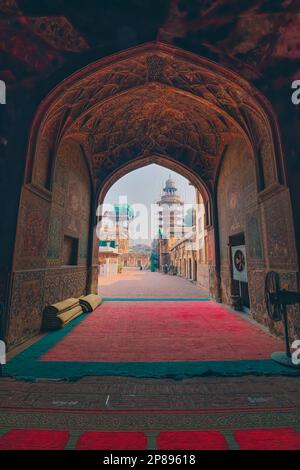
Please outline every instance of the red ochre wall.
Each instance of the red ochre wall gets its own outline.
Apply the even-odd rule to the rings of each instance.
[[[251,315],[260,322],[269,326],[272,331],[280,332],[282,327],[281,323],[274,323],[267,316],[264,298],[264,282],[266,273],[271,270],[279,271],[281,277],[282,287],[293,290],[297,290],[297,257],[294,234],[291,228],[293,224],[289,191],[286,187],[277,185],[272,170],[272,166],[265,164],[269,176],[265,177],[266,188],[258,193],[254,160],[249,151],[242,141],[237,139],[231,146],[223,160],[217,186],[218,215],[220,247],[221,295],[222,302],[230,305],[231,285],[231,278],[229,237],[244,232],[247,258],[248,280]],[[299,315],[294,308],[290,308],[290,331],[293,336],[299,335],[300,331]]]
[[[79,296],[87,292],[88,273],[89,235],[91,192],[91,186],[88,168],[81,150],[78,145],[70,140],[62,143],[58,150],[54,167],[50,174],[51,181],[45,191],[47,183],[47,168],[41,167],[48,164],[48,159],[41,154],[37,156],[39,171],[35,171],[34,184],[24,185],[22,190],[19,211],[14,260],[14,268],[11,291],[10,312],[8,325],[7,340],[10,347],[39,332],[41,325],[43,308],[48,304],[53,303],[72,296]],[[78,254],[77,265],[71,266],[63,266],[63,242],[65,234],[78,239]]]

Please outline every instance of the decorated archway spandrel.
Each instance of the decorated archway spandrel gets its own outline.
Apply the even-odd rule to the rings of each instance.
[[[211,62],[175,48],[157,43],[144,45],[98,61],[77,72],[63,82],[45,101],[47,109],[41,120],[37,139],[47,136],[57,145],[61,139],[69,135],[82,142],[93,163],[95,169],[100,162],[112,169],[116,159],[121,164],[146,152],[157,152],[177,158],[179,154],[200,173],[202,178],[210,184],[225,145],[240,132],[251,147],[256,142],[258,147],[265,136],[271,140],[272,132],[272,122],[266,118],[269,109],[264,109],[264,101],[250,85],[230,71]],[[146,101],[146,94],[153,95]],[[164,91],[159,96],[159,89]],[[251,140],[255,134],[255,142]],[[178,147],[176,141],[181,141]]]

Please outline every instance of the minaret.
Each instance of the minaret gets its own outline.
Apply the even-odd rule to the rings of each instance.
[[[171,206],[176,204],[181,205],[183,205],[183,202],[180,197],[177,193],[177,189],[175,185],[175,181],[171,178],[170,174],[169,177],[166,181],[165,186],[163,189],[163,194],[161,197],[160,201],[158,201],[159,206],[166,205]]]
[[[183,202],[181,198],[177,193],[177,188],[175,182],[170,176],[166,181],[163,189],[163,193],[160,199],[157,203],[159,207],[159,223],[160,245],[160,263],[161,267],[165,264],[169,264],[169,250],[173,247],[177,240],[181,238],[184,234]]]

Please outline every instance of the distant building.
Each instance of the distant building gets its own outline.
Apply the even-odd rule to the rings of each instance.
[[[108,276],[117,274],[118,270],[119,258],[118,248],[116,246],[115,240],[111,240],[107,239],[108,240],[99,240],[99,276]]]
[[[122,262],[124,267],[133,267],[138,268],[142,267],[142,269],[149,269],[150,267],[151,247],[147,245],[141,244],[137,244],[130,247],[129,252],[122,255]]]
[[[170,250],[179,239],[181,239],[184,233],[183,207],[184,203],[177,192],[177,188],[174,181],[171,177],[167,180],[163,189],[163,193],[160,199],[157,203],[159,207],[158,218],[159,216],[158,224],[159,230],[158,253],[160,269],[165,265],[170,265]]]
[[[169,255],[170,261],[170,272],[193,281],[207,289],[209,285],[208,247],[207,240],[207,224],[205,206],[202,198],[198,190],[196,190],[196,205],[192,215],[192,223],[189,231],[171,247]]]
[[[115,205],[113,211],[107,211],[103,214],[100,225],[99,256],[99,272],[100,276],[108,276],[117,274],[120,269],[123,265],[123,256],[129,252],[129,225],[134,217],[133,209],[127,204],[121,204],[119,205]]]

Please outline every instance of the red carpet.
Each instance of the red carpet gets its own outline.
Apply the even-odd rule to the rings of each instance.
[[[224,436],[220,433],[216,431],[202,431],[200,432],[195,431],[191,432],[162,432],[158,435],[157,440],[157,449],[162,450],[227,450],[228,446],[227,442]]]
[[[300,433],[288,428],[282,428],[280,429],[261,429],[241,430],[235,431],[234,436],[241,450],[300,450]]]
[[[248,429],[238,430],[233,433],[236,442],[241,450],[300,450],[300,433],[290,428],[270,428],[268,429]],[[0,450],[64,450],[69,442],[70,433],[66,431],[31,429],[13,429],[4,434],[0,439]],[[182,431],[160,432],[156,439],[156,449],[161,450],[227,450],[229,446],[222,432],[207,430],[209,431]],[[78,437],[75,447],[78,450],[147,450],[147,437],[144,432],[94,432],[85,432]]]
[[[140,432],[86,432],[80,436],[77,442],[76,447],[77,450],[143,450],[147,449],[147,438],[144,433]]]
[[[23,430],[12,430],[0,437],[0,450],[63,450],[68,442],[69,438],[69,432],[48,430]]]
[[[165,301],[161,302],[157,301],[117,301],[113,302],[105,302],[76,326],[58,343],[40,359],[46,361],[113,362],[157,362],[180,361],[207,361],[247,359],[269,359],[271,352],[282,349],[282,342],[268,335],[258,327],[243,319],[216,303],[208,301]]]

